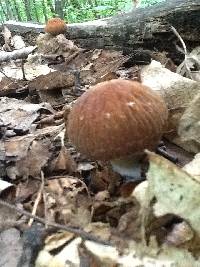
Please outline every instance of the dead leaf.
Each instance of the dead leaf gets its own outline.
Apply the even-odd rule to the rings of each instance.
[[[130,239],[135,241],[138,242],[142,240],[141,223],[140,206],[136,200],[134,200],[131,208],[124,214],[121,217],[118,224],[117,231],[122,238]]]
[[[196,152],[200,150],[198,145],[193,145],[191,141],[189,145],[183,141],[183,130],[186,135],[188,131],[189,133],[191,122],[193,125],[191,128],[194,140],[194,133],[197,140],[198,138],[198,133],[196,134],[198,123],[198,119],[195,118],[194,114],[198,114],[197,110],[199,105],[196,98],[195,106],[193,100],[199,92],[200,87],[198,82],[192,80],[181,76],[181,75],[172,72],[163,67],[161,64],[153,60],[150,65],[143,67],[141,71],[141,79],[142,83],[143,83],[159,93],[164,99],[168,107],[169,111],[168,125],[168,129],[165,134],[166,138],[172,142],[178,145],[191,152],[198,153]],[[189,113],[185,114],[187,107],[191,112],[193,111],[191,118]],[[177,131],[181,135],[180,138],[177,134]],[[188,118],[184,120],[185,116]],[[179,125],[181,122],[181,127]]]
[[[41,75],[30,81],[28,86],[29,86],[30,91],[38,90],[39,91],[59,90],[60,89],[73,86],[74,82],[74,75],[72,74],[68,74],[61,72],[57,71],[53,71],[45,75]]]
[[[197,154],[196,154],[193,160],[183,167],[183,171],[184,170],[191,175],[200,182],[200,153],[199,153]]]
[[[4,37],[4,42],[5,42],[3,46],[4,51],[12,51],[12,35],[9,29],[8,29],[4,24],[2,33]]]
[[[109,192],[105,190],[106,191],[101,191],[96,194],[95,197],[95,201],[105,201],[109,199],[110,197],[110,196]]]
[[[124,183],[123,183],[121,187],[120,188],[120,193],[122,197],[129,197],[132,193],[137,184],[138,183],[136,183],[132,181],[128,181]]]
[[[54,256],[52,256],[44,247],[44,250],[40,251],[40,252],[37,258],[35,266],[38,267],[42,267],[46,266],[51,267],[62,267],[73,266],[77,267],[80,266],[80,260],[78,250],[78,248],[82,240],[80,239],[82,238],[77,238],[62,248],[63,249]]]
[[[189,104],[188,107],[183,114],[180,120],[178,128],[178,132],[180,139],[181,143],[185,144],[185,146],[187,150],[195,153],[199,153],[200,151],[200,94],[199,92]]]
[[[93,223],[88,224],[84,229],[86,232],[91,233],[102,240],[110,240],[111,236],[111,229],[108,223],[95,222],[91,222]]]
[[[19,159],[16,162],[15,166],[8,167],[7,169],[7,173],[11,179],[16,179],[17,177],[21,177],[28,178],[29,176],[36,177],[40,177],[41,172],[42,168],[46,165],[48,160],[49,160],[51,154],[49,150],[51,145],[49,141],[48,140],[38,141],[33,140],[26,149],[26,150],[25,154],[23,150],[23,155],[19,155]]]
[[[61,247],[65,244],[69,242],[74,238],[74,234],[64,231],[62,231],[60,232],[48,235],[46,239],[45,240],[45,250],[49,251],[49,252],[55,249],[59,249],[59,247]]]
[[[13,186],[14,185],[10,183],[1,179],[0,180],[0,193],[1,193],[8,188]]]
[[[91,174],[91,179],[89,187],[95,192],[100,191],[108,190],[110,194],[116,194],[117,192],[117,188],[118,188],[121,181],[121,176],[115,172],[109,167],[105,166],[102,171],[97,170],[93,170]]]
[[[41,181],[37,180],[28,179],[28,181],[19,183],[17,186],[16,191],[16,199],[20,199],[21,202],[27,201],[27,200],[31,199],[31,198],[39,189]]]
[[[60,223],[73,225],[73,227],[83,227],[87,225],[91,220],[91,200],[87,193],[86,186],[81,182],[80,182],[78,178],[74,178],[70,176],[66,176],[58,179],[49,180],[45,189],[47,194],[46,203],[47,213],[50,221],[55,221]]]
[[[2,97],[0,100],[0,119],[5,126],[9,125],[9,127],[13,129],[16,133],[21,133],[19,134],[30,132],[31,128],[31,127],[36,119],[40,116],[40,111],[41,113],[43,109],[44,110],[49,113],[54,113],[54,111],[51,107],[51,106],[46,103],[36,104],[28,103],[25,101],[12,98]]]
[[[176,246],[180,246],[194,238],[194,234],[190,226],[185,222],[180,222],[182,223],[175,224],[171,232],[167,235],[166,240],[167,244],[170,244]]]
[[[199,240],[200,232],[199,222],[200,210],[199,204],[200,188],[200,183],[190,175],[173,164],[167,160],[151,152],[147,152],[150,161],[150,165],[149,170],[147,174],[148,180],[148,187],[146,193],[146,204],[150,206],[146,209],[149,209],[152,203],[153,213],[156,217],[160,217],[168,214],[172,214],[180,218],[185,221],[190,225],[196,236]],[[147,214],[147,219],[151,216]],[[155,198],[154,202],[151,201]]]
[[[69,174],[71,174],[75,172],[77,168],[76,162],[74,160],[65,146],[62,146],[60,151],[57,157],[51,164],[51,170],[54,171],[64,171]]]
[[[20,235],[20,231],[14,228],[10,228],[10,229],[3,231],[0,234],[0,241],[1,239],[0,246],[0,266],[6,266],[13,267],[17,266],[18,263],[20,259],[23,249],[23,244]]]
[[[0,82],[0,94],[1,98],[3,96],[13,95],[17,93],[16,92],[17,90],[22,88],[26,88],[26,86],[27,82],[22,80],[19,80],[11,78],[3,77]]]

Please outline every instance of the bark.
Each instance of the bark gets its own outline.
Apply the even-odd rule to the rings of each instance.
[[[19,7],[18,5],[19,5],[16,0],[13,1],[14,5],[14,9],[15,7],[17,17],[19,21],[23,21],[22,20],[20,12]]]
[[[22,59],[26,59],[30,53],[32,53],[36,48],[36,46],[31,46],[27,47],[20,49],[10,52],[0,51],[0,63],[5,62],[11,60]]]
[[[3,13],[0,12],[0,22],[2,25],[4,20]]]
[[[0,0],[0,5],[2,16],[3,16],[8,20],[9,19],[8,15],[5,10],[1,1]]]
[[[13,19],[13,15],[11,10],[11,6],[9,2],[9,0],[7,0],[5,1],[6,7],[6,12],[9,19]]]
[[[165,51],[169,52],[169,57],[176,58],[178,52],[182,60],[184,55],[177,51],[176,43],[181,47],[180,42],[171,29],[171,25],[175,27],[187,45],[188,51],[189,49],[199,45],[200,39],[200,0],[169,0],[160,4],[146,8],[138,8],[128,13],[123,13],[111,18],[97,20],[92,22],[69,24],[66,37],[74,41],[83,48],[98,48],[122,50],[126,53],[130,53],[141,48],[157,51]],[[34,24],[32,25],[27,25],[24,23],[8,22],[4,24],[9,27],[10,30],[24,34],[27,32],[31,32],[32,36],[37,34],[39,32],[43,32],[43,26]]]
[[[11,13],[11,18],[9,19],[18,20],[17,12],[14,3],[13,5],[13,0],[12,2],[8,0],[7,0],[10,7]]]
[[[55,0],[55,11],[56,15],[63,19],[64,15],[63,10],[63,4],[62,0]]]
[[[47,5],[49,8],[51,12],[53,17],[55,16],[55,11],[54,7],[52,3],[52,0],[47,0]]]
[[[34,15],[37,21],[38,22],[39,22],[39,18],[38,11],[37,4],[35,0],[32,0],[33,3]]]
[[[30,4],[29,0],[23,0],[25,9],[26,16],[28,21],[31,21],[32,20],[30,10]]]
[[[43,0],[42,0],[42,4],[43,14],[45,18],[46,23],[48,20],[47,10],[45,1]]]
[[[171,26],[174,26],[186,43],[195,42],[196,46],[200,40],[200,0],[169,0],[151,7],[134,9],[128,13],[122,13],[116,16],[107,19],[103,19],[90,22],[73,24],[69,25],[67,36],[69,39],[73,40],[82,47],[91,49],[92,48],[101,48],[125,50],[128,53],[139,48],[162,51],[163,50],[172,51],[176,48],[174,43],[178,40],[171,29]]]

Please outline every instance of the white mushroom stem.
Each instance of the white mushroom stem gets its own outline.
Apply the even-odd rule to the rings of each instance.
[[[131,178],[135,180],[136,179],[140,179],[141,177],[141,156],[136,157],[134,156],[127,156],[129,157],[118,158],[120,159],[111,160],[111,164],[113,168],[113,170],[123,176],[126,176]]]

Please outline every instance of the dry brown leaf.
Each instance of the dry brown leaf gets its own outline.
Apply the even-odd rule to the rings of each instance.
[[[85,231],[94,235],[98,238],[98,237],[102,240],[110,240],[111,236],[111,229],[109,225],[110,224],[98,222],[93,222],[89,224],[84,228]]]
[[[48,236],[45,240],[45,248],[47,251],[51,251],[55,249],[59,249],[61,247],[65,244],[69,242],[74,238],[74,234],[65,231],[61,231],[61,232],[56,233],[48,235]]]
[[[105,190],[106,191],[101,191],[96,194],[95,197],[95,201],[105,201],[109,199],[110,197],[110,196],[109,192]]]
[[[51,153],[50,154],[50,149],[51,143],[47,140],[39,140],[37,141],[33,140],[31,144],[30,142],[28,147],[26,147],[25,153],[23,150],[23,155],[19,155],[19,157],[17,161],[16,162],[15,166],[11,166],[7,168],[7,173],[11,179],[15,179],[18,177],[28,178],[29,176],[36,177],[40,177],[41,172],[42,168],[46,165],[48,160],[49,160]]]
[[[31,196],[35,194],[38,190],[41,182],[37,180],[29,179],[28,180],[28,181],[22,183],[22,182],[17,185],[16,194],[16,198],[22,200],[20,201],[25,201],[31,198]]]
[[[132,199],[125,198],[120,198],[112,202],[110,198],[108,201],[99,201],[94,202],[93,207],[93,220],[96,221],[109,222],[111,225],[112,226],[116,227],[118,224],[121,217],[124,214],[129,211],[130,211],[134,204]]]
[[[197,99],[197,95],[199,92],[200,87],[199,83],[190,79],[181,76],[181,75],[172,72],[165,68],[159,63],[153,60],[150,65],[143,67],[141,71],[141,82],[150,87],[154,90],[161,94],[165,101],[168,107],[169,111],[168,125],[168,129],[164,135],[172,142],[191,152],[197,153],[199,150],[198,137],[198,125],[199,99]],[[187,136],[187,140],[184,140],[187,135],[191,131],[193,140]],[[194,138],[196,143],[194,145]],[[192,115],[189,114],[192,112]]]
[[[25,87],[27,83],[26,81],[20,80],[4,77],[0,80],[0,97],[5,96],[16,94],[17,89],[24,88],[25,88]]]
[[[82,241],[81,238],[77,238],[62,248],[63,249],[54,256],[51,255],[46,249],[46,248],[40,252],[37,258],[35,266],[38,267],[65,267],[72,266],[76,267],[80,266],[80,260],[79,256],[78,249],[79,246]]]
[[[51,170],[54,171],[64,171],[69,174],[71,174],[75,172],[77,168],[76,162],[74,160],[70,154],[66,147],[62,146],[60,151],[56,159],[52,162],[51,166]]]
[[[120,235],[122,237],[128,238],[137,242],[142,240],[141,227],[141,221],[140,206],[136,200],[134,200],[133,203],[132,207],[124,214],[123,214],[119,220],[117,231]]]
[[[171,232],[167,235],[166,240],[167,244],[170,244],[176,246],[180,246],[194,238],[194,233],[190,226],[185,222],[180,222],[182,223],[175,224]]]
[[[37,43],[39,53],[43,54],[44,55],[53,55],[58,56],[62,55],[63,57],[67,58],[75,52],[78,51],[82,50],[76,46],[73,42],[73,41],[66,39],[65,35],[61,34],[60,34],[56,36],[52,36],[49,34],[40,34],[37,39],[36,43]]]
[[[12,51],[12,35],[10,30],[9,30],[4,24],[2,34],[3,34],[4,40],[5,44],[4,42],[3,49],[4,51],[8,51],[8,52]]]
[[[57,90],[64,88],[73,86],[74,82],[74,75],[72,74],[68,74],[61,72],[57,71],[53,71],[45,75],[41,75],[29,82],[29,87],[30,91],[38,90],[41,91]]]
[[[54,111],[50,105],[46,103],[36,104],[29,103],[23,100],[20,100],[12,98],[2,97],[0,100],[0,120],[2,121],[2,125],[8,126],[7,125],[17,133],[23,134],[31,131],[33,126],[37,127],[34,124],[34,122],[40,115],[44,109],[48,114],[54,113]]]
[[[91,179],[90,183],[90,187],[94,192],[107,190],[112,194],[117,194],[118,190],[116,189],[119,187],[121,180],[121,176],[113,171],[112,170],[110,167],[104,167],[103,170],[99,171],[100,170],[93,170],[91,174],[92,179]]]
[[[79,181],[79,179],[68,176],[57,179],[49,180],[47,186],[45,190],[47,194],[46,201],[47,214],[50,220],[79,227],[83,227],[87,225],[91,220],[91,201],[88,195],[86,188],[83,183]]]
[[[137,183],[132,181],[128,181],[128,182],[123,183],[121,187],[120,188],[120,193],[122,197],[129,197],[132,193],[137,184]]]

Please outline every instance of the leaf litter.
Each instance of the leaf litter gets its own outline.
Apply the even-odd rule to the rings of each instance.
[[[33,225],[27,229],[27,217],[2,205],[0,211],[2,220],[0,222],[1,235],[9,235],[5,229],[18,229],[22,234],[27,230],[28,236],[22,250],[18,231],[15,235],[15,241],[19,250],[19,255],[13,254],[12,248],[1,250],[1,260],[8,260],[8,250],[20,263],[25,256],[27,248],[38,251],[26,261],[33,261],[35,267],[78,266],[85,263],[89,266],[188,266],[199,266],[199,239],[200,229],[198,220],[199,216],[199,151],[199,99],[198,68],[193,80],[180,76],[185,74],[184,63],[177,68],[174,63],[168,64],[169,70],[156,61],[142,67],[120,51],[111,51],[96,49],[89,51],[79,48],[62,35],[55,37],[41,35],[38,39],[38,52],[29,56],[25,66],[26,81],[22,80],[21,66],[16,62],[2,64],[2,71],[7,75],[0,80],[0,145],[1,149],[0,158],[1,174],[0,187],[2,200],[12,203],[17,207],[25,209],[33,214],[33,207],[36,207],[36,216],[44,218],[47,227],[49,222],[80,229],[97,238],[95,242],[71,232],[50,228],[37,228],[36,217]],[[145,181],[140,182],[126,181],[113,171],[108,163],[91,161],[76,151],[69,141],[64,130],[68,114],[75,100],[93,84],[114,78],[129,78],[142,81],[163,95],[170,111],[169,128],[164,140],[166,153],[171,153],[180,160],[177,164],[171,163],[162,156],[148,151],[149,169],[144,162]],[[187,66],[192,67],[199,61],[199,48],[186,56]],[[164,52],[156,56],[162,63],[171,60]],[[6,29],[7,48],[13,50],[9,43],[11,36]],[[38,203],[36,201],[43,179],[44,185]],[[102,240],[109,243],[103,245]],[[171,72],[177,69],[177,74]]]

